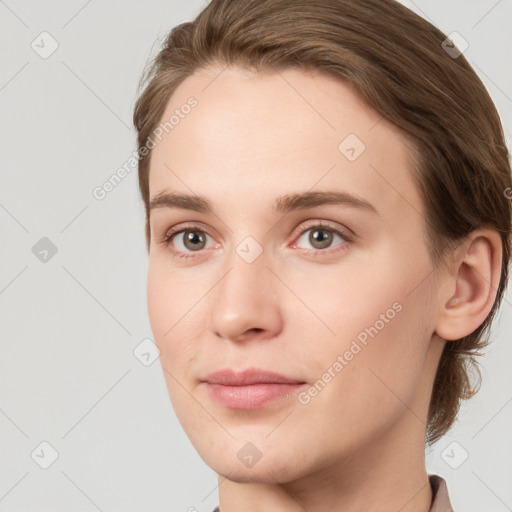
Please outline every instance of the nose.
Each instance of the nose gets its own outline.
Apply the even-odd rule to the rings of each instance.
[[[254,339],[262,340],[275,337],[281,330],[283,318],[280,299],[283,284],[279,280],[267,266],[268,262],[264,252],[252,263],[247,262],[234,251],[228,262],[221,279],[210,295],[210,331],[219,338],[239,342]]]

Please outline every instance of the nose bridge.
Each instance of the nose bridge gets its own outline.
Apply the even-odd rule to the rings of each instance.
[[[267,266],[269,263],[265,253],[260,249],[259,254],[255,252],[257,248],[252,241],[246,240],[239,244],[226,259],[223,276],[216,288],[211,300],[211,328],[216,334],[226,338],[235,339],[243,335],[247,330],[256,328],[271,331],[277,328],[280,316],[278,311],[277,290],[273,289],[279,284],[272,282],[276,280]]]

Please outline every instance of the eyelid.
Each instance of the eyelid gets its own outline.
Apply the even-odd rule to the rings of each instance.
[[[214,237],[209,233],[208,229],[201,226],[201,223],[192,221],[188,223],[181,223],[166,230],[161,236],[157,238],[157,242],[165,246],[171,242],[171,238],[183,232],[188,230],[195,231],[199,231],[206,234],[208,236],[213,239]]]
[[[338,227],[333,225],[327,221],[317,219],[313,219],[301,224],[297,227],[296,232],[293,236],[293,241],[291,247],[295,248],[298,240],[304,233],[313,228],[322,228],[333,232],[337,234],[347,242],[353,242],[357,237],[352,231],[344,227]],[[201,223],[192,221],[179,224],[165,231],[163,235],[157,238],[157,242],[165,247],[172,243],[174,237],[188,230],[201,232],[213,239],[215,238],[210,234],[209,230],[201,226]],[[343,246],[346,244],[340,244],[324,249],[301,249],[305,252],[319,254],[336,252],[339,245]],[[194,253],[201,254],[205,249],[197,251],[188,251],[184,254],[188,256],[183,256],[183,251],[179,251],[172,249],[170,250],[179,257],[194,257]]]
[[[327,221],[321,220],[317,220],[313,219],[302,224],[297,228],[298,234],[294,237],[295,243],[305,232],[313,228],[322,228],[331,231],[340,235],[344,240],[352,242],[356,239],[356,235],[350,230],[344,227],[338,227],[338,225],[335,226]],[[325,252],[329,249],[324,250],[316,249],[310,249],[313,251],[320,252]]]

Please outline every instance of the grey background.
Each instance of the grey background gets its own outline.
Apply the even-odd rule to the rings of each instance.
[[[129,159],[136,147],[131,118],[140,73],[149,56],[157,53],[159,42],[173,25],[193,18],[206,3],[202,1],[46,1],[0,0],[0,150],[2,182],[0,189],[1,262],[0,269],[1,344],[0,373],[0,511],[210,511],[218,504],[217,477],[197,454],[174,415],[158,359],[146,367],[132,352],[145,339],[152,338],[146,308],[145,286],[147,258],[144,242],[143,206],[138,194],[135,169],[100,202],[91,193]],[[494,340],[482,362],[483,386],[475,398],[463,406],[457,425],[427,455],[427,471],[446,477],[455,511],[512,511],[512,381],[509,363],[512,359],[512,302],[508,293],[500,316],[494,325]],[[418,0],[403,2],[447,33],[458,31],[470,44],[465,54],[485,83],[501,115],[510,147],[512,127],[512,30],[512,1],[447,1]],[[30,46],[44,30],[59,44],[56,52],[44,59]],[[47,470],[40,467],[51,460],[51,449],[40,443],[48,442],[59,456]],[[57,249],[56,254],[37,253],[49,247],[46,236]],[[46,52],[52,41],[45,36]]]

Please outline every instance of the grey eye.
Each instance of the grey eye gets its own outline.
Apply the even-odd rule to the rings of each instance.
[[[344,241],[343,237],[331,229],[322,227],[314,227],[308,229],[299,237],[298,241],[300,241],[303,237],[307,236],[307,242],[313,246],[313,249],[323,249],[328,247],[332,244],[334,237],[338,237],[342,241]]]

